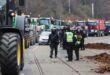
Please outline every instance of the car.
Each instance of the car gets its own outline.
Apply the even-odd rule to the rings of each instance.
[[[49,31],[45,31],[41,32],[41,34],[39,36],[38,44],[40,45],[43,44],[48,44],[49,35],[52,33]]]

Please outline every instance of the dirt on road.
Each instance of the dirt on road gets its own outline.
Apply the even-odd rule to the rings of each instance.
[[[102,50],[100,49],[110,50],[110,44],[100,43],[89,43],[84,46],[87,48],[91,49],[95,49]]]
[[[101,64],[99,64],[98,68],[95,69],[95,72],[100,73],[110,72],[110,55],[106,53],[101,53],[103,54],[92,56],[88,56],[87,58],[91,60],[95,60],[96,61],[101,62]]]

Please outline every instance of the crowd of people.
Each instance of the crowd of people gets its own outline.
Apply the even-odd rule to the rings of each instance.
[[[74,50],[76,58],[75,60],[78,61],[79,59],[79,50],[82,49],[80,50],[85,50],[84,42],[85,40],[84,41],[85,35],[83,31],[83,30],[78,29],[76,30],[71,30],[71,28],[69,27],[65,27],[62,29],[58,30],[54,28],[53,27],[52,32],[49,36],[49,40],[48,40],[50,47],[51,51],[50,52],[50,58],[53,58],[53,51],[55,51],[55,58],[57,58],[58,50],[58,46],[59,44],[61,48],[62,46],[62,49],[67,51],[67,56],[68,60],[66,61],[72,61],[73,59],[73,50]]]

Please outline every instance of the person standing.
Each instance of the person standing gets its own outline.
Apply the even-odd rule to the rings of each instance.
[[[80,60],[79,59],[79,50],[81,42],[81,39],[82,37],[79,31],[77,31],[75,35],[75,49],[76,61]]]
[[[67,31],[65,33],[65,38],[64,36],[66,49],[67,51],[67,52],[68,57],[67,55],[68,59],[67,61],[72,61],[73,59],[73,52],[74,42],[73,44],[74,40],[74,36],[72,31],[70,31],[70,28],[67,28]]]
[[[59,41],[58,35],[56,31],[56,29],[52,29],[52,31],[50,35],[49,34],[49,38],[48,43],[49,41],[51,51],[50,52],[50,58],[53,58],[53,52],[55,49],[55,58],[57,58],[58,51],[58,47]]]
[[[63,34],[62,36],[63,30],[61,28],[59,31],[59,39],[60,47],[62,47],[62,43],[63,39],[62,41],[63,36]]]
[[[82,36],[81,41],[81,45],[80,43],[81,50],[85,50],[85,44],[84,46],[85,39],[85,35],[82,29],[81,31],[81,38]]]
[[[62,35],[61,33],[62,39],[62,49],[65,50],[66,48],[65,38],[64,38],[66,30],[66,27],[64,27],[62,31]]]

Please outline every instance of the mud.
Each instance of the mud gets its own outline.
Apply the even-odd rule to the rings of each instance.
[[[91,49],[95,49],[102,50],[100,49],[110,50],[110,44],[100,43],[88,43],[90,44],[86,44],[85,47]]]
[[[110,72],[110,55],[106,53],[102,53],[102,54],[94,56],[88,56],[87,58],[91,60],[94,60],[101,63],[102,64],[99,64],[98,68],[94,69],[96,73],[101,73]]]
[[[87,57],[88,59],[95,60],[99,62],[105,63],[109,63],[110,65],[110,55],[106,53],[101,53],[103,54],[93,56],[89,56]]]

